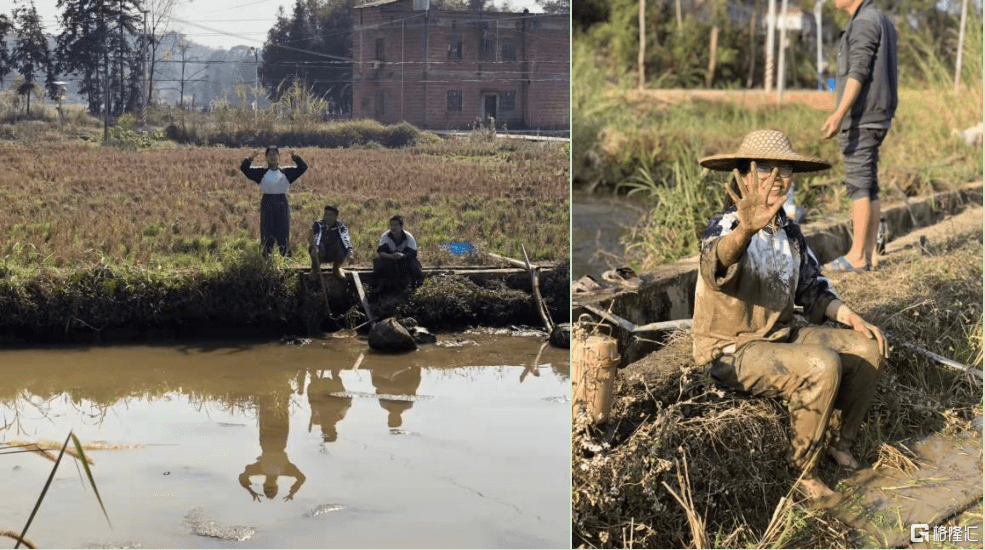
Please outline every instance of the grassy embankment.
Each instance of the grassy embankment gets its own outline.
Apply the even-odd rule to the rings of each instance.
[[[0,115],[0,134],[8,139],[0,147],[8,165],[0,179],[6,237],[0,244],[0,298],[4,303],[0,326],[98,327],[115,324],[156,323],[163,319],[208,317],[225,323],[248,324],[285,323],[300,291],[289,269],[293,261],[260,262],[258,251],[259,190],[239,172],[239,163],[252,149],[179,145],[162,137],[164,132],[141,134],[125,119],[111,131],[111,146],[101,146],[101,123],[74,110],[62,129],[53,108],[37,103],[30,121]],[[293,187],[291,245],[297,260],[306,265],[311,221],[320,217],[324,203],[338,204],[351,231],[357,264],[370,266],[378,239],[391,215],[400,213],[418,240],[424,265],[488,262],[482,258],[462,260],[442,249],[442,243],[468,241],[487,251],[520,258],[523,244],[533,260],[561,260],[567,257],[569,216],[567,148],[561,145],[496,140],[481,132],[464,139],[446,141],[404,124],[387,128],[366,120],[323,125],[291,121],[272,123],[274,115],[262,112],[255,126],[252,110],[239,108],[239,127],[228,112],[174,121],[174,127],[205,141],[219,135],[256,136],[288,148],[304,135],[313,143],[346,139],[355,147],[343,149],[297,148],[310,169]],[[154,113],[158,128],[169,122],[167,113]],[[387,150],[379,142],[402,146]]]
[[[835,140],[820,141],[819,129],[830,113],[802,105],[771,106],[752,110],[738,106],[697,100],[675,105],[626,99],[632,86],[601,71],[605,65],[584,41],[574,40],[573,109],[572,144],[574,185],[632,192],[647,197],[653,207],[649,219],[627,238],[628,262],[643,270],[697,253],[698,233],[712,214],[720,208],[725,174],[703,174],[696,161],[700,156],[735,151],[746,132],[761,128],[776,128],[788,133],[796,150],[831,160],[835,165],[830,171],[797,178],[796,200],[815,218],[849,211],[849,200],[845,193],[840,151]],[[953,69],[934,62],[930,55],[915,73],[902,74],[899,107],[892,128],[880,150],[880,182],[883,200],[899,200],[906,196],[923,196],[981,179],[983,167],[981,149],[969,147],[951,133],[982,122],[982,25],[970,21],[965,44],[963,86],[959,93],[952,90]],[[915,41],[904,47],[930,51],[931,45]]]

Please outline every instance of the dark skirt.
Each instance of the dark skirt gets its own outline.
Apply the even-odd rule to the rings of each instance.
[[[286,255],[290,231],[290,209],[286,194],[264,194],[261,199],[260,210],[260,229],[262,248],[264,256],[270,255],[275,241],[282,256]]]

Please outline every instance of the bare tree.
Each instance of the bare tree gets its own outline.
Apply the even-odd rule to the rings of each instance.
[[[141,0],[141,9],[146,12],[147,24],[147,44],[149,56],[148,78],[146,104],[150,105],[153,100],[155,72],[158,62],[164,60],[165,51],[161,47],[162,37],[168,34],[173,10],[182,0]]]
[[[205,72],[205,67],[201,68],[193,75],[186,76],[186,67],[189,62],[193,62],[198,59],[188,57],[188,49],[192,46],[188,41],[182,40],[176,46],[180,53],[180,59],[179,61],[181,68],[179,84],[179,107],[184,110],[184,92],[186,82],[198,81],[200,76]]]

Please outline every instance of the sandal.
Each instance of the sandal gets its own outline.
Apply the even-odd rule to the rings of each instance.
[[[823,270],[829,273],[840,273],[863,272],[870,271],[870,266],[856,267],[851,264],[844,255],[824,265]]]
[[[604,272],[602,275],[603,280],[612,284],[620,286],[625,289],[630,290],[638,290],[643,283],[632,268],[626,267],[621,267]]]

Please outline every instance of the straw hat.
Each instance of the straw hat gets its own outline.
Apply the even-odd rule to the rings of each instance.
[[[711,170],[722,171],[730,171],[742,164],[752,161],[781,161],[791,164],[795,173],[812,172],[831,168],[831,163],[823,159],[799,154],[793,151],[790,140],[784,133],[774,130],[757,130],[746,135],[736,153],[708,156],[699,160],[700,165]]]

